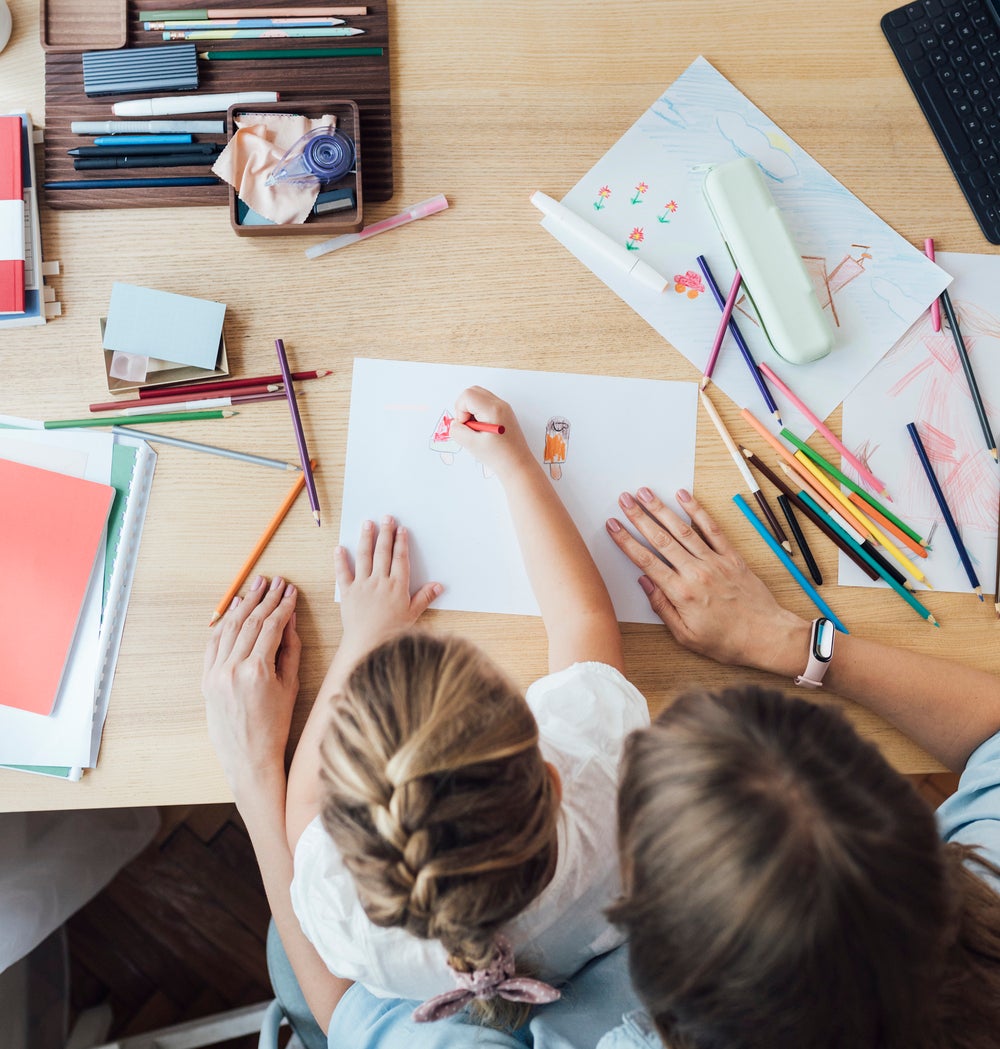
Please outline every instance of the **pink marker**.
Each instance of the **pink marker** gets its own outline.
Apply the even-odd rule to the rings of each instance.
[[[933,329],[936,333],[941,331],[940,305],[937,298],[931,304],[930,309]],[[935,260],[935,251],[933,238],[925,238],[925,254],[933,263]]]
[[[313,259],[338,249],[436,213],[448,208],[448,201],[442,193],[427,200],[410,207],[400,214],[365,227],[360,232],[342,235],[306,249],[305,253],[308,258]]]
[[[721,347],[740,289],[742,281],[740,272],[737,270],[729,293],[725,302],[722,315],[709,358],[701,382],[700,387],[703,391],[709,384]]]

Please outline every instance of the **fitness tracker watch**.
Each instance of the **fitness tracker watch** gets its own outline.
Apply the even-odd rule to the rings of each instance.
[[[812,688],[820,688],[833,654],[836,631],[833,622],[823,616],[813,621],[810,638],[807,666],[802,674],[793,680],[796,685]]]

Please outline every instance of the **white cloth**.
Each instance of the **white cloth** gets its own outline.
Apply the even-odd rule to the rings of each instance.
[[[563,793],[558,822],[558,859],[553,877],[541,894],[504,930],[519,957],[530,959],[541,979],[551,982],[568,978],[591,959],[621,944],[625,937],[605,920],[603,910],[620,893],[615,829],[618,764],[627,734],[650,723],[645,697],[614,668],[598,663],[580,663],[531,684],[525,697],[539,725],[541,754],[559,770]],[[360,982],[375,996],[423,1000],[455,987],[440,942],[421,940],[400,929],[373,926],[362,909],[351,877],[318,817],[304,831],[296,847],[291,892],[293,906],[305,934],[334,974]]]

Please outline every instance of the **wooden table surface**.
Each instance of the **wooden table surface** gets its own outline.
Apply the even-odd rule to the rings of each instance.
[[[107,399],[98,325],[115,279],[227,302],[226,334],[233,375],[273,372],[273,338],[283,337],[295,368],[330,367],[334,375],[309,385],[301,405],[310,447],[323,466],[317,476],[325,525],[317,530],[303,506],[283,524],[259,565],[263,573],[281,573],[299,585],[304,657],[298,729],[340,637],[339,612],[333,598],[332,551],[338,537],[352,358],[360,356],[696,381],[697,371],[541,228],[530,192],[563,195],[700,53],[827,169],[913,244],[932,232],[943,250],[995,251],[982,237],[880,32],[878,20],[890,4],[848,0],[819,7],[794,0],[774,2],[531,0],[463,4],[432,0],[394,0],[390,6],[396,195],[365,214],[371,222],[442,191],[449,197],[448,212],[314,262],[303,259],[310,237],[237,238],[224,207],[42,213],[45,256],[63,264],[55,285],[64,315],[43,327],[0,332],[4,379],[1,412],[37,418],[76,417],[90,401]],[[0,773],[0,810],[216,802],[230,797],[206,735],[199,683],[208,616],[288,486],[288,475],[162,445],[98,767],[74,785],[10,772]],[[934,594],[928,602],[945,627],[934,631],[885,591],[841,588],[834,605],[857,633],[992,669],[997,625],[991,609],[964,595]],[[663,627],[624,625],[629,674],[657,711],[685,686],[721,686],[750,676],[681,651]],[[730,501],[736,474],[709,421],[700,412],[695,492],[727,526],[744,554],[787,606],[812,616],[812,606],[737,515]],[[546,671],[543,629],[534,618],[431,611],[427,626],[469,635],[525,685]],[[37,0],[13,0],[13,39],[0,57],[0,112],[24,107],[44,127],[43,54],[39,46]],[[164,431],[286,459],[297,455],[285,405],[258,405],[231,420],[174,426]],[[936,763],[877,718],[849,703],[848,714],[904,772],[934,771]],[[823,574],[835,579],[834,548],[818,539],[815,546]],[[742,435],[735,404],[716,398],[734,433]],[[4,617],[17,616],[17,595],[6,593]]]

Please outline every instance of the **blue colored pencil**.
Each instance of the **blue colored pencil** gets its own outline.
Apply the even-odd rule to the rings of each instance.
[[[168,134],[142,134],[138,135],[116,134],[95,137],[93,146],[131,146],[147,144],[153,145],[176,144],[193,144],[193,134],[187,133],[170,133]]]
[[[848,635],[848,630],[803,574],[756,516],[741,495],[737,493],[732,497],[735,503],[806,594],[824,616],[832,621],[837,629]]]
[[[906,587],[902,585],[886,571],[886,567],[878,562],[865,547],[859,544],[828,514],[820,506],[808,493],[801,491],[798,496],[818,515],[823,518],[831,529],[862,558],[909,604],[926,620],[936,627],[940,625],[932,614]]]
[[[213,176],[165,176],[163,177],[133,177],[113,179],[86,179],[44,182],[44,188],[55,190],[111,189],[190,186],[209,186],[221,184],[221,180]]]
[[[779,424],[783,425],[777,405],[770,391],[734,318],[730,315],[728,327],[763,398],[768,409]],[[720,309],[724,310],[726,301],[713,275],[705,257],[700,255],[696,259]]]
[[[959,532],[955,521],[916,427],[915,422],[907,423],[907,429],[919,457],[923,469],[945,521],[974,592],[976,593],[980,601],[984,600],[981,587],[970,558]]]

